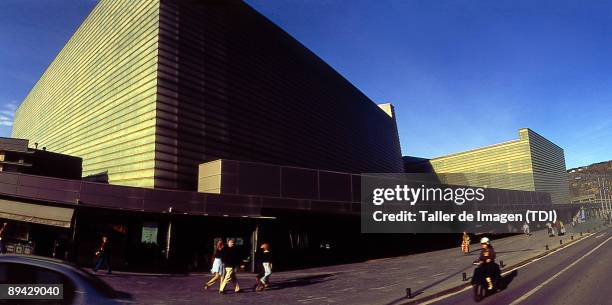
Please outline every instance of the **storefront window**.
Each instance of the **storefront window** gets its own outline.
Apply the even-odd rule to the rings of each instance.
[[[157,244],[158,228],[158,224],[153,222],[146,222],[143,224],[141,241],[142,243]]]

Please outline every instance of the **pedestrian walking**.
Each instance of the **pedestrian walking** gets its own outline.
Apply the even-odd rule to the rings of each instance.
[[[97,260],[93,271],[96,272],[101,268],[103,263],[105,265],[107,269],[107,273],[110,274],[112,273],[110,260],[109,241],[108,237],[104,235],[103,237],[102,235],[102,241],[95,254],[97,258]]]
[[[559,221],[559,236],[564,236],[566,232],[566,229],[564,223],[561,221]]]
[[[223,240],[219,240],[216,244],[215,249],[213,255],[213,259],[211,271],[213,275],[211,279],[204,285],[204,289],[206,290],[212,286],[218,281],[223,280],[224,271],[224,267],[222,261],[223,251],[225,247]]]
[[[256,291],[262,291],[268,288],[270,284],[269,280],[272,273],[273,263],[272,254],[270,250],[270,246],[267,242],[261,245],[262,252],[260,258],[262,269],[256,278],[257,282]]]
[[[224,275],[222,283],[221,282],[219,293],[224,294],[225,288],[230,282],[234,284],[235,289],[233,290],[237,293],[240,292],[240,288],[236,274],[237,269],[240,267],[241,259],[240,255],[238,251],[235,246],[235,239],[230,239],[227,244],[222,253],[221,259],[224,266]]]
[[[467,254],[469,253],[471,240],[467,232],[463,232],[462,241],[461,247],[462,253]]]
[[[546,225],[549,237],[554,237],[554,232],[552,224],[549,222],[547,223],[546,224]]]
[[[55,239],[52,253],[52,257],[59,259],[65,260],[66,258],[66,249],[64,240],[60,239]]]
[[[526,236],[531,236],[529,223],[525,222],[522,227],[523,231]]]
[[[5,222],[0,230],[0,254],[5,254],[6,252],[6,247],[8,232],[8,223]]]

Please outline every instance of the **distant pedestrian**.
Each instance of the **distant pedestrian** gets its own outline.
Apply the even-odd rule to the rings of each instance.
[[[215,249],[213,255],[213,261],[212,265],[211,272],[213,276],[204,286],[205,290],[212,286],[218,281],[223,280],[224,268],[222,261],[223,252],[225,247],[223,240],[219,240],[216,244]]]
[[[107,273],[110,274],[112,273],[110,260],[109,241],[108,237],[104,235],[103,237],[102,235],[102,241],[95,254],[97,258],[97,260],[93,271],[96,272],[101,268],[103,263],[105,265],[107,269]]]
[[[549,222],[547,223],[546,224],[546,225],[549,237],[553,237],[554,236],[554,232],[552,224]]]
[[[66,258],[66,249],[64,240],[60,239],[55,239],[52,253],[52,257],[59,259],[65,260]]]
[[[560,223],[558,219],[557,221],[553,222],[553,234],[558,235],[560,235]]]
[[[522,227],[523,231],[526,236],[531,236],[529,223],[525,222]]]
[[[463,254],[468,254],[470,250],[470,246],[471,240],[467,232],[463,232],[461,248]]]
[[[8,223],[5,222],[0,230],[0,254],[5,254],[6,252],[6,247],[8,232]]]
[[[235,246],[235,239],[230,239],[227,244],[222,253],[222,257],[221,258],[224,265],[224,275],[222,283],[221,282],[219,293],[223,294],[226,286],[231,282],[233,283],[235,288],[234,290],[236,293],[240,292],[240,288],[238,282],[236,274],[237,269],[240,267],[241,259],[240,255],[238,251]]]
[[[564,236],[566,232],[566,229],[564,223],[561,221],[559,221],[559,236]]]
[[[267,242],[261,245],[261,249],[263,249],[263,252],[261,254],[260,260],[262,268],[263,268],[257,276],[257,282],[256,291],[262,291],[267,288],[268,288],[270,283],[269,280],[272,273],[273,263],[272,254],[270,250],[270,246]]]

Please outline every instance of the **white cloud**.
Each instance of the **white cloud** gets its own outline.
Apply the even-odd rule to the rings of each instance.
[[[11,126],[13,125],[14,113],[17,108],[17,104],[14,100],[5,104],[0,107],[0,126]]]

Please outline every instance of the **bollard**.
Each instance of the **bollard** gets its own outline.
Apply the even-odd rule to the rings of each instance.
[[[503,268],[504,266],[504,261],[502,260],[500,260],[500,268]]]
[[[571,240],[573,240],[574,239],[573,235],[570,236]]]
[[[467,281],[467,275],[464,271],[462,274],[462,281]]]
[[[412,288],[406,288],[406,294],[407,298],[412,298],[411,289]]]
[[[580,236],[583,236],[583,232],[580,232]]]
[[[561,245],[563,244],[563,240],[561,239],[559,242],[560,246]]]
[[[549,250],[549,248],[548,244],[546,244],[545,249],[548,250]]]

